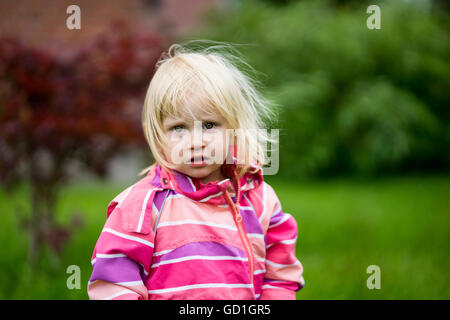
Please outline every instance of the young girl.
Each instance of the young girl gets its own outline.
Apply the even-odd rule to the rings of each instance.
[[[263,146],[271,139],[258,128],[263,128],[263,119],[270,114],[268,104],[257,91],[252,80],[232,62],[242,61],[232,54],[214,52],[214,47],[201,50],[191,50],[181,45],[173,45],[159,62],[147,92],[142,116],[144,133],[157,163],[146,169],[147,175],[113,199],[107,209],[107,220],[94,249],[92,260],[93,270],[88,286],[88,295],[93,299],[295,299],[295,293],[304,286],[302,265],[296,257],[297,224],[292,216],[282,211],[280,203],[273,189],[263,181],[262,167],[266,162]]]

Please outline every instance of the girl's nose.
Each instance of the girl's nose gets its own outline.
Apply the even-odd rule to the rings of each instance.
[[[192,150],[196,150],[203,149],[206,145],[204,139],[202,128],[202,125],[200,121],[198,122],[196,121],[194,125],[194,129],[191,135],[191,148]]]
[[[203,139],[199,138],[192,138],[191,141],[191,149],[194,150],[200,150],[204,148],[205,147],[205,143],[204,143]]]

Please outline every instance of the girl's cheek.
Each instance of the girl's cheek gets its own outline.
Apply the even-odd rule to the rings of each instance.
[[[189,143],[189,137],[187,134],[183,133],[177,133],[175,132],[171,134],[169,138],[169,144],[170,148],[181,148]]]

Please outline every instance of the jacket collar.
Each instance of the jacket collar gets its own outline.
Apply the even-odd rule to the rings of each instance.
[[[167,169],[158,164],[153,167],[147,175],[152,177],[151,184],[159,188],[173,190],[196,201],[216,205],[227,204],[224,194],[228,193],[233,195],[232,199],[235,203],[240,201],[244,192],[258,187],[263,181],[262,169],[253,165],[252,167],[258,170],[254,173],[248,171],[239,179],[236,178],[236,158],[233,164],[224,164],[223,169],[229,178],[219,181],[210,182],[203,184],[200,179],[190,177],[178,171]],[[236,194],[239,194],[239,199],[236,199]]]

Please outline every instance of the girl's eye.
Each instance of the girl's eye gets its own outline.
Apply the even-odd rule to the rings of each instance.
[[[173,127],[172,130],[176,132],[182,132],[184,129],[185,128],[181,125],[177,125]]]
[[[212,122],[206,122],[204,125],[204,129],[208,129],[206,130],[213,129],[216,125],[216,124]]]

